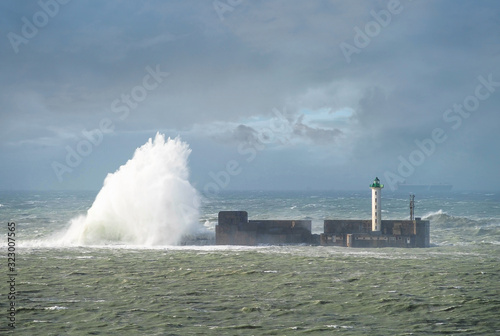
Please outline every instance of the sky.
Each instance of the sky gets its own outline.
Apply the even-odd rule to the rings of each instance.
[[[192,148],[189,162],[191,183],[201,192],[214,193],[224,190],[364,190],[377,175],[388,190],[394,190],[398,183],[453,183],[455,190],[499,190],[500,172],[500,2],[471,0],[383,0],[379,1],[275,0],[83,1],[56,0],[22,1],[9,0],[0,2],[0,190],[100,190],[105,177],[127,162],[135,150],[159,132],[173,138],[178,136]]]

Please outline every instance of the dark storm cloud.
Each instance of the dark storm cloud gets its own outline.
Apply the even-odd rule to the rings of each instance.
[[[116,165],[124,158],[114,156],[115,140],[150,136],[158,130],[186,134],[204,139],[214,161],[221,156],[218,142],[222,139],[234,144],[254,140],[274,117],[273,108],[287,109],[287,148],[268,146],[260,154],[262,167],[295,164],[295,172],[303,168],[292,158],[305,152],[316,153],[310,160],[336,169],[339,181],[346,181],[342,174],[363,176],[397,170],[399,155],[407,157],[416,147],[415,141],[430,137],[434,128],[443,128],[449,137],[409,178],[437,181],[447,176],[458,176],[479,166],[481,174],[470,187],[488,187],[487,176],[493,176],[499,162],[486,153],[497,152],[498,135],[492,127],[500,122],[497,110],[500,93],[495,92],[455,130],[443,118],[445,111],[475,92],[479,76],[491,76],[499,82],[498,63],[500,40],[499,4],[495,1],[298,1],[269,1],[244,1],[223,14],[223,21],[211,2],[153,1],[60,2],[56,15],[48,16],[48,22],[15,51],[7,35],[11,32],[22,35],[23,25],[44,9],[36,2],[5,2],[0,5],[2,48],[0,109],[0,156],[5,160],[24,157],[14,165],[29,162],[30,149],[44,148],[44,155],[37,157],[37,164],[47,166],[54,160],[64,160],[65,146],[75,147],[84,130],[97,129],[101,120],[108,117],[116,128],[84,163],[89,166],[98,165],[95,158],[109,152],[108,160]],[[123,118],[113,111],[112,104],[142,84],[148,66],[170,74]],[[348,108],[353,114],[345,120],[331,118],[323,122],[300,116],[305,109],[313,114],[326,110],[336,111]],[[340,47],[343,42],[359,49],[348,60]],[[202,181],[206,176],[203,166],[193,166],[193,174]],[[396,8],[387,24],[377,23],[390,8]],[[22,179],[22,173],[37,174],[22,167],[11,179]],[[107,171],[101,171],[93,177],[97,186]],[[268,149],[281,159],[266,161]],[[380,24],[376,34],[365,31],[371,25]],[[39,175],[39,179],[53,180],[54,176]],[[462,158],[467,164],[457,165],[456,157]],[[332,178],[318,170],[317,177]],[[62,187],[54,180],[47,187]],[[253,119],[264,120],[260,123],[246,122]],[[321,148],[329,144],[328,154]],[[355,44],[364,39],[365,45]]]

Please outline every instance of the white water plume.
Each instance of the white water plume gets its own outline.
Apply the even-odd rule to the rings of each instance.
[[[135,245],[175,245],[180,243],[183,236],[195,233],[200,228],[198,210],[200,199],[196,190],[189,182],[188,158],[191,152],[189,146],[178,138],[165,140],[165,136],[158,133],[153,141],[150,137],[147,143],[136,150],[132,158],[114,173],[107,176],[103,186],[86,215],[73,219],[69,228],[60,241],[64,245],[130,244]]]

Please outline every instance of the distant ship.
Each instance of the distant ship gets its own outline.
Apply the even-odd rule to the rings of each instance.
[[[397,191],[404,192],[446,192],[452,190],[453,186],[450,184],[443,183],[435,184],[416,184],[398,183],[397,187]]]

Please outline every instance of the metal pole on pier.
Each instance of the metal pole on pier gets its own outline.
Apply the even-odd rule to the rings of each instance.
[[[415,220],[414,213],[414,201],[415,195],[411,194],[410,195],[410,220]]]

